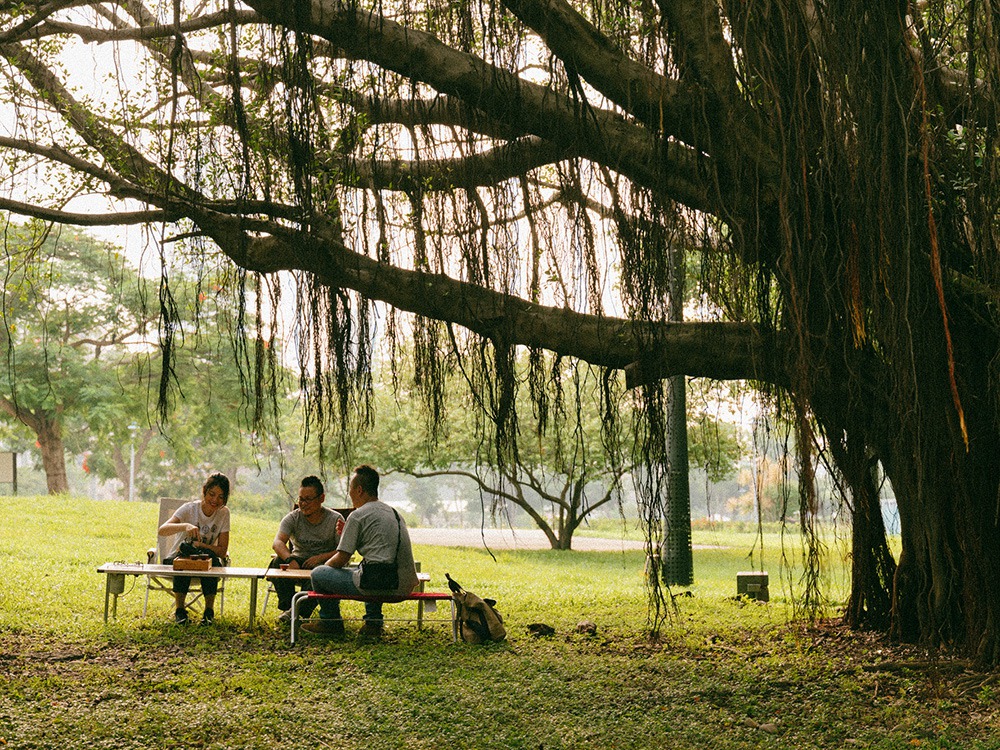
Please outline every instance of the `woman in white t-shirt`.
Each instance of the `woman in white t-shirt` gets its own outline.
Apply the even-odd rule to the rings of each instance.
[[[202,489],[202,500],[183,504],[157,531],[160,536],[177,535],[171,552],[163,562],[169,565],[180,553],[181,544],[188,541],[198,554],[210,554],[214,565],[220,566],[228,551],[230,524],[230,514],[227,506],[230,490],[229,478],[220,473],[214,473],[208,477]],[[190,576],[175,576],[172,581],[175,600],[175,622],[186,625],[188,618],[185,602],[191,580]],[[219,578],[201,577],[201,584],[205,602],[202,625],[211,625],[214,621],[214,603],[218,588]]]

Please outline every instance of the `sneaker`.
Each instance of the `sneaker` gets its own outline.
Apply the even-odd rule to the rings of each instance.
[[[342,620],[326,619],[321,619],[315,622],[308,622],[301,625],[302,629],[308,632],[317,634],[333,636],[343,636],[345,632],[344,624]]]
[[[290,624],[292,612],[288,609],[281,612],[278,618],[278,622],[285,625]]]
[[[214,610],[210,609],[206,609],[203,614],[200,625],[205,626],[210,626],[214,624]]]
[[[376,640],[381,638],[383,634],[383,625],[381,622],[365,621],[358,633],[360,638],[368,640]]]
[[[185,608],[179,608],[175,610],[175,614],[174,618],[176,624],[183,625],[187,624],[189,620],[188,614]]]

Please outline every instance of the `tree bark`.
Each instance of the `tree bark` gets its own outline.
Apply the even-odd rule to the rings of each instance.
[[[16,419],[29,428],[36,437],[46,478],[47,491],[50,495],[70,493],[61,426],[58,417],[45,413],[38,414],[25,410],[6,398],[0,397],[0,409]]]
[[[43,418],[36,434],[39,442],[43,466],[46,476],[47,491],[49,495],[66,494],[70,492],[66,467],[65,452],[59,421]]]

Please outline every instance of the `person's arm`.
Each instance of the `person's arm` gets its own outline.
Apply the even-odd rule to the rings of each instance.
[[[289,564],[295,562],[297,568],[298,566],[297,561],[289,560],[292,554],[291,550],[288,548],[287,543],[290,539],[290,535],[279,531],[276,536],[271,547],[281,562],[288,561]]]
[[[332,550],[320,553],[319,553],[310,557],[305,560],[304,567],[308,569],[314,568],[325,564],[336,554],[336,550]],[[341,566],[333,566],[336,567],[343,567]]]
[[[326,562],[326,564],[335,568],[342,568],[346,566],[351,559],[351,555],[338,549]]]
[[[229,539],[229,531],[219,534],[216,544],[212,545],[199,541],[194,541],[193,546],[199,549],[204,549],[209,551],[217,557],[221,559],[226,557],[228,551]]]
[[[158,528],[158,536],[171,536],[178,533],[183,533],[188,537],[198,536],[199,530],[196,525],[181,521],[176,514]]]

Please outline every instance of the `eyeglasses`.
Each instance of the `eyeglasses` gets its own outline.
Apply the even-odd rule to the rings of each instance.
[[[310,502],[316,501],[320,499],[320,496],[304,497],[300,496],[298,500],[299,503]]]

